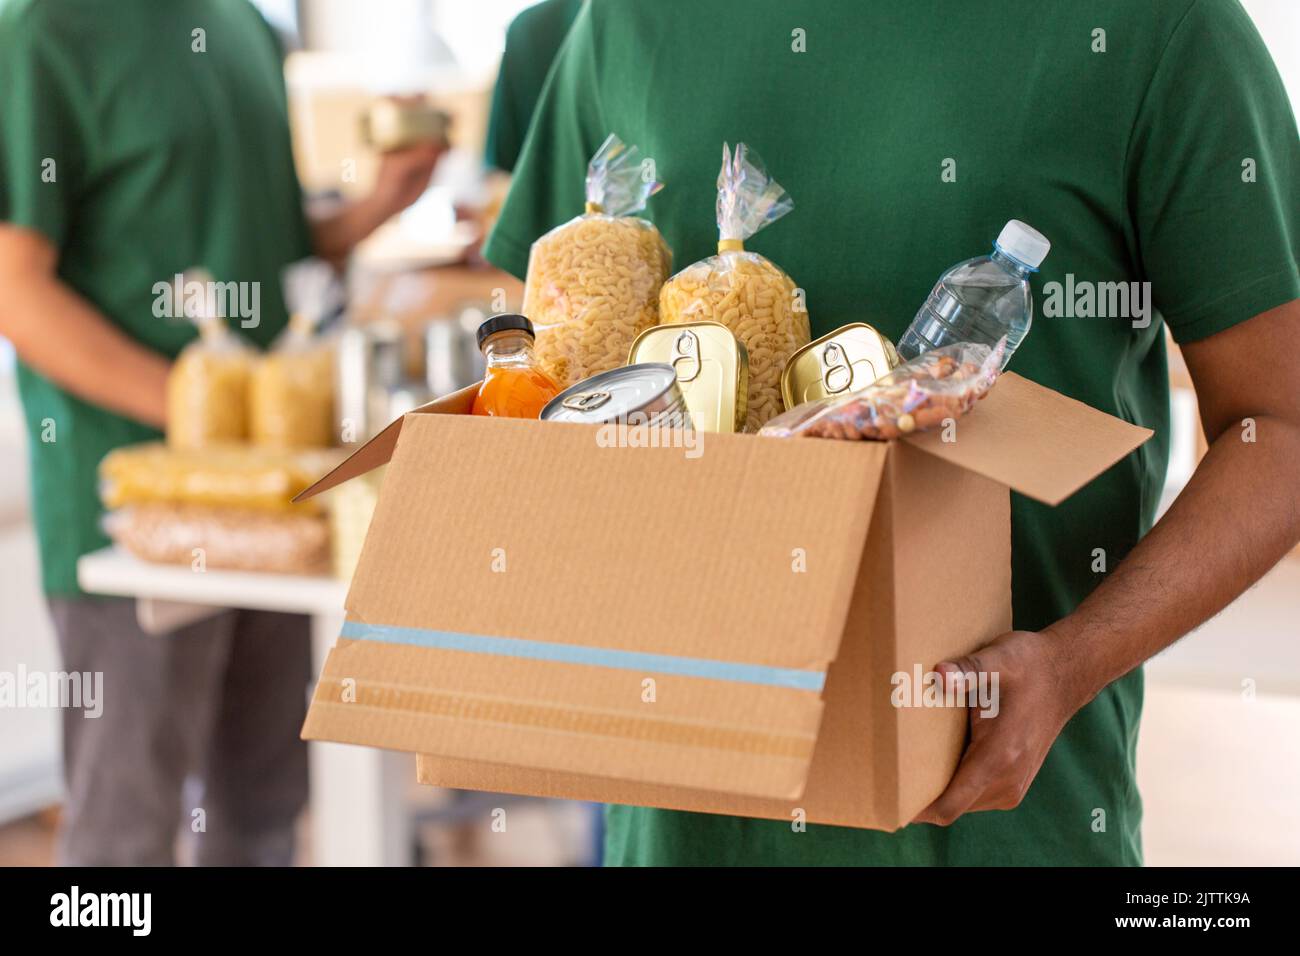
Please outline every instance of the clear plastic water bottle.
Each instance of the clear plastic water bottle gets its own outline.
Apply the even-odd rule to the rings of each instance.
[[[898,344],[898,351],[904,359],[911,359],[925,351],[960,342],[971,342],[994,346],[1005,335],[1007,340],[1001,367],[1005,369],[1013,353],[1028,332],[1032,321],[1033,302],[1028,280],[1048,254],[1050,243],[1041,233],[1020,220],[1010,220],[996,240],[992,254],[967,260],[952,267],[941,276]]]

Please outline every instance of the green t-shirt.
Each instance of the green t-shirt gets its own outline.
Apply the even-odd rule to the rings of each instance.
[[[494,87],[485,148],[485,162],[490,167],[510,172],[518,160],[527,131],[547,74],[566,35],[582,4],[582,0],[544,0],[520,13],[508,27],[498,78]]]
[[[170,357],[197,335],[188,319],[154,316],[155,286],[192,267],[204,266],[218,282],[258,283],[260,325],[242,331],[265,346],[287,321],[279,282],[282,267],[309,254],[309,240],[292,160],[279,46],[269,26],[246,0],[115,0],[9,0],[0,10],[0,220],[42,232],[59,250],[58,276],[134,339]],[[28,424],[33,508],[47,593],[78,594],[74,564],[79,556],[104,545],[95,477],[100,458],[117,446],[158,437],[153,429],[90,405],[20,363],[18,382]]]
[[[649,210],[682,267],[715,251],[715,185],[723,140],[749,142],[793,198],[796,208],[746,244],[784,268],[805,291],[814,336],[852,321],[868,321],[897,340],[943,269],[985,252],[1006,220],[1020,218],[1047,234],[1054,247],[1032,284],[1040,312],[1012,364],[1014,371],[1097,408],[1155,430],[1156,437],[1055,509],[1013,495],[1013,602],[1016,627],[1038,629],[1068,614],[1104,575],[1093,570],[1097,548],[1112,570],[1153,522],[1169,453],[1170,413],[1163,322],[1181,342],[1203,338],[1299,296],[1300,158],[1295,121],[1280,79],[1249,19],[1234,0],[1095,0],[1079,3],[839,0],[793,5],[784,0],[594,1],[578,16],[550,76],[499,222],[486,247],[487,258],[522,277],[531,240],[582,210],[585,164],[609,131],[640,147],[666,185]],[[820,826],[795,834],[790,824],[615,806],[608,811],[608,862],[703,864],[1135,864],[1141,861],[1139,798],[1133,761],[1143,692],[1140,668],[1107,688],[1066,726],[1019,810],[970,814],[947,828],[915,824],[893,834]],[[1158,313],[1147,328],[1134,328],[1130,319],[1043,316],[1044,284],[1068,282],[1149,281]]]

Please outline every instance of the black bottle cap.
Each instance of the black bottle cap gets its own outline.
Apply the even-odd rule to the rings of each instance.
[[[488,337],[499,332],[515,330],[527,333],[532,338],[536,338],[532,324],[525,316],[518,314],[500,314],[491,317],[481,323],[476,332],[476,341],[481,350]]]

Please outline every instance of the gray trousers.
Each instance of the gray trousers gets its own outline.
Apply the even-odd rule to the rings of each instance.
[[[299,738],[311,676],[309,619],[299,615],[232,610],[164,636],[147,635],[138,627],[133,600],[112,598],[54,599],[49,601],[66,671],[103,673],[102,715],[96,718],[70,707],[63,710],[64,767],[68,791],[58,857],[64,865],[165,865],[174,863],[178,834],[193,835],[195,861],[201,865],[288,865],[293,859],[295,820],[307,802],[307,747]],[[186,788],[187,778],[201,786]]]

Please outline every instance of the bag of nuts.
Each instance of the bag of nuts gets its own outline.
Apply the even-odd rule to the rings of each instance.
[[[525,284],[523,311],[535,329],[535,354],[562,388],[626,363],[632,342],[640,332],[658,322],[659,292],[671,269],[671,253],[658,230],[649,221],[635,216],[662,186],[649,173],[653,167],[642,163],[635,150],[612,133],[592,158],[586,177],[586,212],[536,239],[531,248]]]
[[[716,218],[719,231],[718,254],[686,267],[662,287],[659,308],[661,324],[707,321],[725,324],[746,348],[749,362],[749,389],[746,431],[753,432],[782,410],[780,378],[788,358],[810,340],[809,316],[791,278],[764,256],[744,249],[743,241],[793,209],[793,201],[767,173],[760,158],[743,143],[738,143],[733,153],[724,142],[722,167],[717,182]]]
[[[993,349],[983,344],[959,343],[923,353],[862,390],[850,394],[814,400],[795,407],[769,422],[759,434],[774,437],[810,436],[827,438],[891,440],[912,432],[938,428],[964,414],[989,392],[998,377],[1006,340],[1004,336]]]

